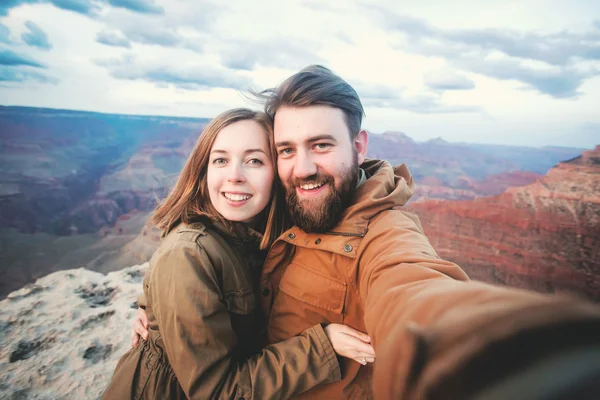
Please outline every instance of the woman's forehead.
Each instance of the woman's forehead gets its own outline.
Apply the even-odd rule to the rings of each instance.
[[[263,127],[257,122],[252,120],[245,120],[233,123],[222,129],[218,134],[212,147],[211,151],[239,152],[243,153],[249,150],[261,150],[266,153],[270,150],[267,138],[267,133]]]

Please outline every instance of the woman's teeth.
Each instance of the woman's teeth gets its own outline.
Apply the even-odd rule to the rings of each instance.
[[[250,195],[223,193],[226,198],[232,201],[243,201],[253,197]]]

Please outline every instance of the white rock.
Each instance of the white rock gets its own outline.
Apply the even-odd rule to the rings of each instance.
[[[118,360],[130,347],[130,328],[136,313],[137,296],[142,292],[142,279],[148,267],[147,263],[104,275],[84,268],[55,272],[11,294],[0,303],[0,398],[55,399],[63,398],[84,399],[95,399],[99,397],[108,383]]]

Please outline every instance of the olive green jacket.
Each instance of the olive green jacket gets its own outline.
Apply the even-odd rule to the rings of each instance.
[[[340,379],[340,370],[335,353],[321,325],[317,324],[288,340],[262,348],[266,322],[257,308],[256,294],[263,259],[258,250],[258,238],[249,231],[233,233],[223,227],[195,223],[189,225],[181,224],[169,232],[152,258],[149,270],[144,280],[144,295],[140,299],[140,306],[145,307],[149,322],[149,339],[129,352],[121,359],[104,397],[112,399],[116,398],[285,399],[303,392],[320,383],[332,382]]]

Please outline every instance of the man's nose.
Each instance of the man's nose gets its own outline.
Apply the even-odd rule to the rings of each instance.
[[[229,168],[228,169],[228,181],[235,183],[245,182],[246,179],[245,176],[243,168],[241,165],[231,164]]]
[[[294,172],[294,177],[302,179],[307,178],[316,174],[318,169],[316,163],[314,162],[309,154],[298,154],[295,159]]]

